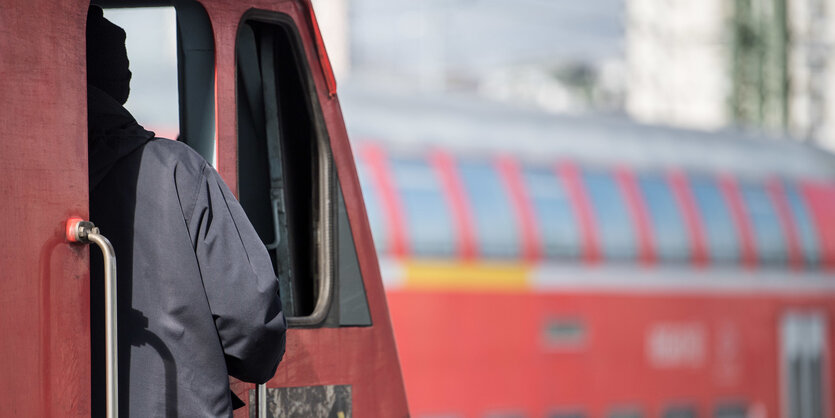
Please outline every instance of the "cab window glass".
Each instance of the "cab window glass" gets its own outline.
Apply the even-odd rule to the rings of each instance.
[[[781,223],[774,205],[763,184],[756,183],[741,184],[740,189],[744,204],[747,217],[752,225],[758,256],[761,263],[766,264],[783,264],[786,260],[786,254],[785,239],[783,235]]]
[[[404,213],[411,250],[417,256],[446,258],[452,256],[455,243],[453,223],[447,202],[442,192],[439,178],[436,172],[425,160],[414,158],[395,158],[391,159],[391,168],[396,190],[401,202]]]
[[[562,183],[554,171],[545,167],[525,167],[523,171],[523,180],[528,191],[540,231],[544,253],[547,258],[563,258],[568,257],[575,258],[579,256],[581,239],[578,224],[572,208],[571,203]]]
[[[737,262],[740,258],[740,245],[737,233],[737,229],[729,208],[715,178],[702,175],[696,175],[689,178],[692,192],[700,216],[708,246],[711,260],[715,263],[724,263]]]
[[[681,213],[670,185],[662,175],[656,174],[643,174],[638,177],[638,184],[648,212],[655,240],[655,250],[660,260],[665,261],[682,261],[687,259],[691,251],[688,233]]]
[[[513,258],[519,256],[519,239],[516,221],[509,197],[495,167],[487,161],[461,161],[458,165],[459,174],[472,212],[476,230],[476,236],[481,255],[490,258]]]
[[[585,187],[587,191],[594,215],[598,235],[604,257],[611,260],[619,260],[632,259],[636,256],[635,239],[635,230],[622,194],[612,173],[601,170],[594,170],[588,169],[583,171],[582,175]]]

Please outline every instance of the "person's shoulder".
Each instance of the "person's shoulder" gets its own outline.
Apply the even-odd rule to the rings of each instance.
[[[163,138],[152,138],[145,146],[143,152],[143,160],[150,159],[163,166],[172,168],[178,170],[185,170],[197,176],[208,166],[208,162],[198,153],[186,144],[181,142]]]

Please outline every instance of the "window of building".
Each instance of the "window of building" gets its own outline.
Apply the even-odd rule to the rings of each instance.
[[[594,219],[597,226],[597,233],[604,258],[611,260],[619,260],[634,259],[636,255],[636,231],[623,195],[612,173],[600,170],[583,170],[582,176],[590,201],[594,215]]]
[[[473,215],[480,255],[489,258],[517,258],[520,253],[520,241],[517,221],[511,203],[511,198],[506,191],[498,172],[493,165],[486,161],[460,161],[457,166]]]
[[[450,258],[453,254],[456,247],[455,230],[448,204],[443,194],[438,174],[426,160],[415,158],[402,158],[396,157],[391,159],[391,168],[394,186],[399,197],[404,215],[410,247],[413,254],[420,257],[429,257]]]
[[[552,258],[579,257],[581,242],[581,238],[577,220],[573,211],[571,203],[562,183],[553,170],[545,167],[525,167],[522,173],[536,217],[545,257]]]
[[[740,187],[741,195],[743,199],[747,218],[749,219],[752,226],[759,260],[761,264],[785,264],[787,257],[786,240],[783,234],[782,225],[775,207],[763,184],[757,183],[742,183]]]
[[[655,251],[661,261],[686,261],[689,257],[691,252],[689,235],[673,192],[666,178],[658,174],[643,174],[638,177],[638,185],[645,203],[654,235]]]
[[[696,175],[689,178],[691,188],[704,230],[711,260],[715,263],[725,263],[738,262],[740,258],[740,244],[736,226],[728,205],[721,191],[715,178],[703,175]]]

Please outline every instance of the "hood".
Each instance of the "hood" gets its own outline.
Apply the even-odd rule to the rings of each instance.
[[[145,129],[139,125],[130,113],[114,99],[96,87],[88,86],[88,133],[89,137],[88,148],[90,190],[94,189],[118,161],[134,151],[140,148],[154,137],[154,133]]]

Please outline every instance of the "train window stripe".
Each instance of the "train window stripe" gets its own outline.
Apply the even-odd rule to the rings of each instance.
[[[482,159],[462,160],[457,161],[457,171],[464,186],[465,193],[472,204],[472,211],[476,227],[479,251],[482,256],[489,258],[515,259],[521,256],[520,247],[521,236],[518,226],[515,221],[515,215],[506,190],[495,166],[491,161]]]
[[[692,190],[685,174],[679,170],[671,170],[668,174],[668,181],[673,191],[676,200],[678,204],[689,235],[691,246],[691,261],[694,266],[703,267],[708,264],[708,245],[704,230],[705,226],[699,214]]]
[[[803,262],[799,240],[797,234],[797,227],[792,216],[791,209],[782,182],[777,178],[771,178],[766,183],[766,190],[776,211],[777,216],[785,239],[785,246],[787,253],[789,265],[795,270],[799,270],[803,268]]]
[[[541,238],[536,223],[536,217],[526,185],[522,178],[521,170],[516,160],[507,155],[498,157],[496,163],[498,172],[503,181],[512,204],[521,235],[522,257],[528,261],[535,261],[541,258],[542,250]]]
[[[828,270],[835,270],[835,219],[832,215],[835,211],[835,185],[831,185],[814,182],[809,182],[804,184],[802,188],[812,214],[818,235],[819,248],[821,260],[821,264]]]
[[[574,203],[566,189],[564,183],[550,167],[529,165],[522,169],[523,180],[530,198],[530,204],[536,218],[533,222],[537,227],[541,254],[544,258],[557,259],[580,259],[582,238],[580,226],[573,207]]]
[[[757,251],[757,257],[759,265],[785,265],[787,260],[786,237],[780,224],[777,212],[763,182],[746,182],[739,185],[740,195],[743,201],[746,218],[750,224]]]
[[[570,200],[575,216],[579,221],[582,239],[583,256],[586,263],[593,264],[598,263],[601,259],[601,249],[598,237],[598,228],[595,220],[592,214],[590,200],[582,181],[578,167],[571,162],[566,161],[559,163],[555,166],[555,174],[564,181],[565,188],[570,197]]]
[[[647,218],[654,233],[654,246],[656,259],[667,262],[685,262],[691,260],[693,251],[691,239],[683,215],[682,206],[676,197],[668,176],[661,173],[643,173],[636,176],[637,184],[647,211]]]
[[[369,169],[373,181],[380,196],[380,202],[385,213],[386,224],[389,232],[388,240],[390,253],[398,257],[405,257],[409,252],[405,221],[402,216],[404,212],[391,181],[390,170],[387,163],[386,156],[382,148],[369,143],[362,146],[360,152]]]
[[[635,259],[637,254],[636,244],[638,240],[635,228],[635,221],[631,214],[624,196],[624,192],[615,175],[609,170],[590,168],[583,168],[582,173],[582,180],[590,199],[591,212],[599,226],[598,231],[600,239],[601,249],[605,258],[614,261],[630,261]]]
[[[801,192],[799,184],[793,182],[783,181],[783,187],[791,214],[796,226],[796,232],[801,252],[802,260],[805,264],[807,269],[817,268],[820,264],[820,251],[816,228],[809,207],[809,203]]]
[[[649,212],[641,195],[637,182],[633,173],[628,169],[624,167],[618,167],[615,171],[615,177],[633,222],[636,242],[638,249],[637,257],[641,263],[649,265],[655,263],[656,257],[654,248],[655,244],[653,226],[649,217]]]
[[[732,217],[740,239],[742,264],[750,268],[756,267],[757,261],[757,252],[751,224],[745,213],[744,204],[735,178],[729,175],[719,175],[719,186],[726,201],[730,209]]]
[[[450,204],[457,234],[457,251],[460,258],[466,260],[473,260],[478,257],[476,233],[473,223],[471,206],[464,191],[462,183],[456,172],[454,158],[444,151],[436,150],[430,156],[430,162],[438,172],[441,179],[442,191]]]
[[[404,226],[409,237],[409,246],[412,255],[423,257],[447,259],[455,256],[457,245],[454,229],[454,221],[449,203],[442,191],[441,181],[438,171],[422,156],[399,156],[389,155],[389,161],[395,191],[403,212]]]

